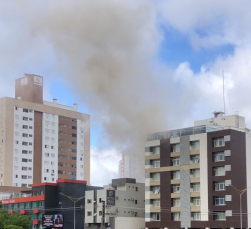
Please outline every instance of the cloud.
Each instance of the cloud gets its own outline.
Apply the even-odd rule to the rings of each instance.
[[[0,10],[0,69],[2,94],[9,94],[9,82],[26,72],[58,78],[67,82],[68,89],[79,98],[79,102],[87,105],[90,109],[93,117],[92,121],[101,123],[103,131],[96,147],[92,149],[91,167],[92,167],[91,182],[95,184],[106,183],[117,176],[118,161],[122,153],[135,156],[141,170],[139,178],[144,180],[144,138],[146,133],[193,125],[193,120],[208,118],[213,110],[223,110],[222,87],[222,68],[225,72],[226,106],[228,115],[237,110],[246,117],[250,125],[251,121],[249,99],[251,43],[250,34],[251,21],[249,12],[250,2],[245,0],[241,1],[188,1],[172,0],[155,2],[150,0],[122,1],[111,0],[103,1],[75,1],[45,1],[41,3],[21,0],[4,2]],[[234,53],[224,56],[219,56],[210,63],[205,63],[197,73],[191,67],[189,62],[180,63],[176,69],[171,69],[168,64],[160,61],[158,56],[163,38],[162,27],[171,27],[181,32],[189,38],[194,49],[210,49],[229,44],[234,47]]]
[[[171,26],[185,34],[191,39],[191,44],[196,48],[210,48],[228,44],[238,45],[246,44],[246,45],[250,43],[250,39],[251,17],[249,13],[249,9],[251,5],[250,1],[246,0],[238,1],[233,1],[223,0],[218,2],[209,0],[203,1],[187,0],[189,1],[173,0],[159,2],[158,8],[162,19],[162,23],[166,26]]]
[[[91,183],[92,185],[101,186],[111,183],[111,180],[114,179],[118,178],[118,168],[119,160],[121,160],[120,154],[115,150],[117,149],[111,149],[107,150],[96,148],[98,147],[94,147],[92,148],[91,149]]]

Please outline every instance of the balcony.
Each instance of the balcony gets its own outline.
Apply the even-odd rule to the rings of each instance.
[[[34,208],[33,213],[36,214],[40,213],[40,210],[39,209],[35,209]]]
[[[15,211],[12,210],[8,211],[8,214],[12,214],[11,215],[15,213],[13,212]]]
[[[32,223],[34,225],[39,225],[40,224],[40,220],[33,220]]]

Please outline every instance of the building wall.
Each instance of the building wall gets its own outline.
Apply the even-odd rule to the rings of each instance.
[[[51,114],[47,113],[42,113],[42,144],[40,148],[42,149],[42,165],[38,166],[41,168],[41,181],[44,182],[55,182],[58,178],[58,150],[59,140],[58,135],[58,115]]]
[[[85,114],[79,113],[74,110],[68,110],[52,106],[36,103],[29,102],[18,99],[9,98],[5,97],[0,99],[1,108],[0,143],[0,175],[0,185],[11,186],[17,182],[20,186],[22,181],[14,182],[14,170],[15,150],[17,146],[14,143],[15,127],[16,129],[15,123],[20,126],[24,124],[25,120],[20,120],[26,114],[20,113],[20,118],[17,123],[15,118],[16,106],[20,112],[25,108],[34,112],[32,113],[28,113],[28,116],[34,120],[28,122],[32,129],[24,130],[20,128],[20,134],[26,132],[33,136],[29,138],[29,142],[33,144],[26,147],[18,145],[18,152],[24,148],[28,149],[33,152],[29,156],[33,160],[30,166],[34,172],[31,174],[32,178],[32,182],[27,181],[27,185],[34,183],[39,183],[43,181],[45,176],[43,166],[44,154],[45,152],[44,145],[46,136],[50,138],[50,143],[52,146],[52,139],[55,138],[54,148],[49,150],[50,155],[55,153],[54,164],[55,169],[54,182],[57,177],[57,156],[58,142],[56,139],[59,137],[57,133],[58,124],[55,120],[55,126],[50,125],[49,127],[50,131],[55,130],[55,137],[52,136],[52,132],[46,134],[46,129],[48,129],[45,123],[47,118],[42,114],[50,114],[51,119],[50,122],[53,123],[52,116],[56,117],[61,116],[67,117],[71,119],[79,120],[80,124],[80,129],[84,127],[83,156],[83,162],[79,162],[79,167],[83,165],[83,171],[79,170],[79,178],[81,178],[81,173],[83,173],[82,180],[86,180],[89,184],[90,180],[90,116]],[[72,153],[66,152],[67,156],[81,157],[81,145],[80,147],[80,151]],[[67,141],[77,141],[77,137],[75,138],[67,137]],[[69,145],[66,147],[78,150],[77,146]],[[62,178],[69,178],[73,176],[72,174],[67,174],[67,176],[62,176]],[[77,130],[70,131],[68,127],[67,132],[76,133],[77,135]],[[53,177],[51,174],[48,178],[51,183]],[[74,163],[67,163],[70,164],[77,164],[75,159]],[[19,152],[18,154],[22,160],[22,156]],[[22,137],[19,141],[24,141]],[[20,137],[21,136],[15,136],[15,138]],[[76,167],[73,172],[76,172]]]
[[[239,215],[234,213],[239,212],[239,195],[232,187],[228,186],[223,191],[216,191],[214,187],[214,182],[221,181],[225,182],[225,184],[229,183],[242,190],[248,187],[246,180],[247,173],[246,166],[246,160],[248,166],[249,158],[246,159],[246,133],[234,130],[224,130],[200,134],[188,135],[183,137],[169,138],[160,140],[160,155],[156,155],[150,152],[152,146],[158,146],[157,141],[150,141],[146,142],[146,212],[146,227],[151,228],[175,228],[179,227],[198,228],[228,228],[233,227],[238,228],[240,225]],[[247,213],[247,192],[242,195],[242,211]],[[213,146],[214,138],[224,138],[225,145],[217,147]],[[226,213],[226,220],[214,220],[215,212],[222,212]],[[214,161],[214,154],[218,152],[223,152],[226,158],[222,161]],[[217,167],[224,167],[225,171],[225,175],[217,176],[213,174]],[[219,196],[225,198],[225,205],[215,205],[215,198]],[[190,206],[190,198],[196,198],[200,198],[200,206]],[[190,212],[199,212],[201,216],[200,220],[191,220]],[[200,183],[200,192],[189,191],[193,183]],[[171,144],[180,143],[180,152],[171,152]],[[200,145],[199,149],[190,149],[190,143],[193,141],[199,141]],[[172,207],[172,198],[180,198],[180,207]],[[199,155],[199,163],[191,163],[191,159],[193,155]],[[171,165],[172,161],[175,157],[180,157],[180,165]],[[172,179],[172,172],[180,171],[180,179]],[[180,185],[180,191],[171,193],[172,185]],[[195,169],[199,169],[199,177],[188,176]],[[176,221],[172,219],[172,214],[176,214],[176,212],[180,212],[180,220]],[[152,167],[152,161],[160,159],[160,167]],[[152,188],[160,185],[160,194],[151,192]],[[152,214],[160,213],[160,220],[152,220]],[[247,228],[247,215],[243,215],[243,227]],[[160,199],[160,207],[152,206],[153,201]],[[160,180],[154,180],[153,178],[156,173],[160,173]],[[248,143],[247,148],[251,146]]]
[[[251,135],[247,133],[246,134],[246,167],[246,173],[247,183],[246,187],[250,189],[247,190],[247,211],[248,213],[251,212],[251,165],[250,167],[251,163]],[[251,217],[248,217],[248,228],[251,228]]]

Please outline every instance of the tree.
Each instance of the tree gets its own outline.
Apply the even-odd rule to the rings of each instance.
[[[16,225],[6,225],[5,224],[4,229],[22,229],[24,228]]]
[[[19,226],[23,229],[30,229],[31,220],[29,216],[25,215],[17,214],[13,214],[12,216],[11,214],[6,222],[6,225],[15,225]]]
[[[2,201],[0,199],[0,209],[2,209],[2,205],[3,207],[2,202]]]
[[[30,229],[31,221],[30,217],[26,215],[15,214],[11,215],[7,213],[9,212],[2,210],[0,210],[0,229]],[[19,227],[16,227],[17,226]]]

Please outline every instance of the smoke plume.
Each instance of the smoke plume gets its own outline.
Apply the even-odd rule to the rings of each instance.
[[[73,92],[78,94],[82,101],[92,108],[97,119],[101,122],[103,129],[102,140],[116,149],[118,153],[130,155],[136,160],[138,165],[137,178],[142,181],[144,176],[144,138],[147,133],[159,130],[165,129],[167,110],[165,99],[165,85],[160,85],[157,77],[153,59],[158,49],[161,39],[161,35],[157,29],[155,12],[150,2],[146,1],[138,1],[134,3],[108,0],[102,1],[71,1],[51,2],[37,14],[30,24],[29,30],[32,36],[39,37],[43,36],[53,48],[55,54],[58,59],[57,67],[69,84]]]

